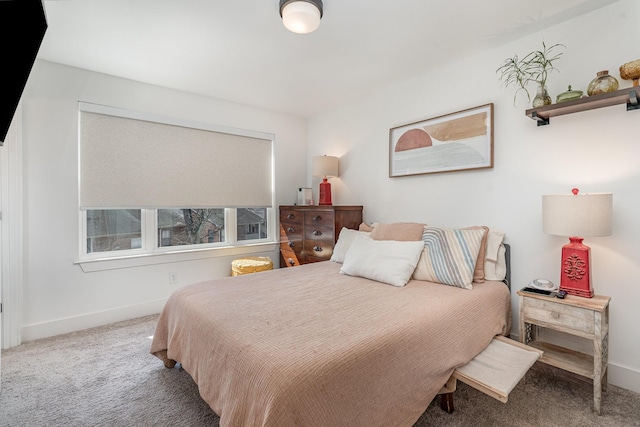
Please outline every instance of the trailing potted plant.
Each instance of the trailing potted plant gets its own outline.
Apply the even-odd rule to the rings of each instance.
[[[516,55],[510,58],[505,59],[504,63],[495,71],[499,74],[504,87],[514,86],[518,87],[514,96],[514,106],[517,95],[520,91],[524,91],[531,102],[531,97],[528,88],[531,83],[535,82],[537,85],[537,91],[532,103],[533,107],[537,107],[551,104],[551,98],[547,91],[546,85],[548,74],[552,71],[558,71],[554,64],[564,53],[560,49],[566,47],[562,44],[557,44],[547,47],[543,40],[541,50],[532,51],[521,59]]]

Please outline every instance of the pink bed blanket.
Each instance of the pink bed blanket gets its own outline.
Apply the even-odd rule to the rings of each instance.
[[[464,365],[484,349],[495,335],[509,333],[511,314],[509,289],[502,282],[485,282],[467,290],[434,283],[413,280],[401,288],[339,273],[341,264],[323,262],[215,280],[183,287],[171,295],[159,319],[150,351],[169,366],[176,360],[192,376],[202,397],[220,417],[220,426],[410,426],[416,422],[456,367]]]

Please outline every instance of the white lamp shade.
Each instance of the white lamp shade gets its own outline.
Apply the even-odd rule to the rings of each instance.
[[[339,161],[338,157],[330,156],[313,156],[312,172],[313,176],[328,177],[337,177],[339,170]]]
[[[294,1],[289,3],[282,9],[281,13],[284,25],[287,29],[295,33],[304,34],[315,31],[319,27],[321,16],[321,11],[316,5],[307,1],[301,0],[299,1]]]
[[[583,194],[542,195],[543,221],[543,231],[548,234],[572,237],[605,236],[612,234],[612,193],[587,193]]]

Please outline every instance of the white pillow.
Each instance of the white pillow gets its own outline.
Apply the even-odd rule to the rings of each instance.
[[[495,230],[489,230],[486,254],[484,267],[486,280],[492,280],[501,281],[505,279],[506,275],[506,261],[505,257],[506,249],[503,243],[505,233]]]
[[[340,232],[339,236],[333,251],[330,261],[339,263],[343,263],[345,255],[354,239],[361,234],[369,235],[371,232],[367,232],[350,229],[343,227]]]
[[[414,271],[424,247],[424,241],[408,241],[374,240],[369,236],[361,234],[354,238],[346,254],[340,273],[349,275],[362,277],[399,287],[406,285]]]

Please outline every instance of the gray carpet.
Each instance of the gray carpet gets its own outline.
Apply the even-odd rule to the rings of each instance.
[[[2,372],[0,400],[0,426],[218,426],[218,418],[200,397],[193,381],[183,369],[165,369],[161,362],[148,352],[157,317],[155,315],[88,330],[30,342],[2,352]],[[536,365],[511,394],[508,403],[503,404],[461,383],[455,395],[455,412],[449,415],[439,408],[437,397],[414,426],[640,426],[640,395],[614,386],[609,387],[603,398],[603,412],[600,417],[592,413],[592,388],[590,383],[543,365]]]

